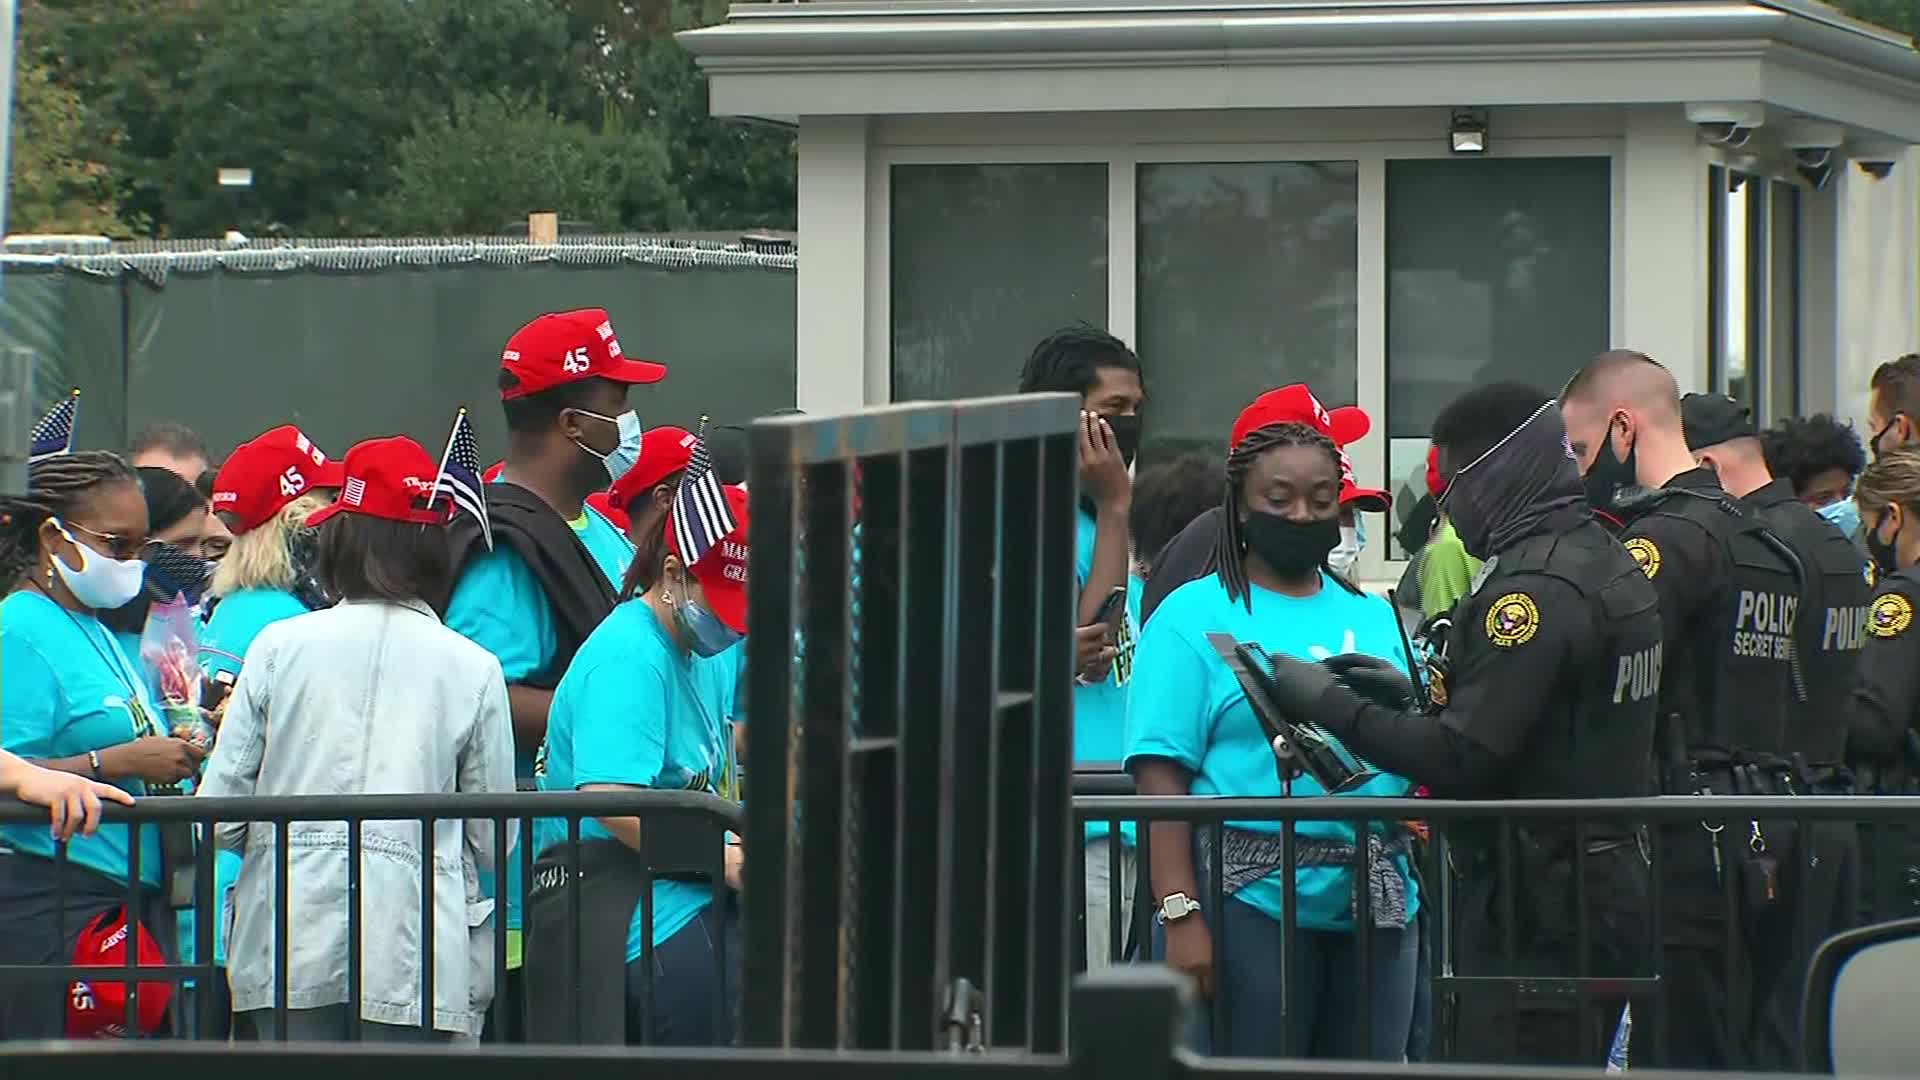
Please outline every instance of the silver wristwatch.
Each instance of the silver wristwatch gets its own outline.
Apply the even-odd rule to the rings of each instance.
[[[1198,901],[1181,892],[1175,892],[1162,899],[1155,914],[1155,921],[1162,925],[1174,923],[1201,911],[1201,906]]]

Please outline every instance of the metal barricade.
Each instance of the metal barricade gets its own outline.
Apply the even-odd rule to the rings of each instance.
[[[1070,725],[1047,720],[1070,715],[1077,398],[1051,394],[881,407],[845,416],[769,418],[750,428],[753,586],[749,593],[746,914],[744,1041],[748,1046],[925,1050],[945,1045],[1059,1051],[1064,1045],[1069,956],[1065,949]]]
[[[1151,963],[1159,958],[1151,913],[1150,871],[1156,822],[1183,822],[1212,833],[1216,852],[1229,822],[1278,822],[1289,852],[1301,822],[1389,823],[1424,822],[1433,827],[1434,843],[1420,902],[1435,904],[1432,975],[1439,1058],[1446,1059],[1445,1026],[1437,1023],[1447,1004],[1469,994],[1500,995],[1517,1006],[1575,1011],[1585,1019],[1605,1000],[1634,1004],[1633,1045],[1636,1059],[1666,1060],[1666,986],[1662,977],[1669,879],[1662,842],[1662,829],[1753,822],[1791,822],[1794,836],[1807,837],[1814,825],[1873,823],[1874,831],[1920,827],[1920,797],[1799,796],[1497,801],[1462,802],[1430,799],[1160,797],[1076,795],[1073,810],[1076,823],[1137,821],[1142,885],[1128,921],[1114,904],[1108,935],[1116,950],[1123,940],[1137,945],[1134,960]],[[1596,931],[1588,906],[1590,850],[1586,838],[1602,831],[1636,836],[1648,871],[1645,963],[1632,973],[1595,971]],[[1575,958],[1570,971],[1529,971],[1527,949],[1518,938],[1518,904],[1532,902],[1547,885],[1521,872],[1517,838],[1528,828],[1565,830],[1573,838],[1565,920]],[[1497,874],[1498,974],[1464,974],[1451,942],[1461,912],[1448,910],[1450,887],[1465,871],[1448,854],[1447,840],[1469,827],[1492,830],[1494,865],[1476,864],[1470,872]],[[1354,952],[1362,1033],[1370,1026],[1373,927],[1367,889],[1355,889]],[[1215,971],[1223,971],[1233,946],[1221,920],[1214,919],[1230,895],[1222,880],[1223,859],[1214,859],[1200,884],[1213,938]],[[1301,928],[1296,925],[1297,869],[1290,858],[1278,869],[1285,882],[1284,942],[1276,977],[1289,986]],[[1791,890],[1784,916],[1803,928],[1812,924],[1812,889]],[[1819,858],[1811,844],[1795,845],[1788,873],[1810,873]],[[1210,1009],[1210,1036],[1218,1046],[1230,1042],[1229,1009]],[[1724,924],[1726,954],[1745,948],[1740,918],[1730,916]],[[1076,790],[1114,785],[1109,773],[1075,774]],[[1729,1040],[1747,1038],[1749,1018],[1728,1009]],[[1728,913],[1734,913],[1738,875],[1729,872],[1720,879]],[[1304,1053],[1283,1018],[1278,1017],[1285,1057]],[[1366,874],[1366,844],[1354,844],[1353,874]],[[1910,913],[1897,910],[1858,913],[1858,923]],[[1509,1061],[1517,1060],[1516,1030],[1508,1030]],[[1592,1054],[1594,1067],[1604,1062],[1604,1045]],[[1808,935],[1805,961],[1820,938]]]
[[[691,876],[713,882],[717,903],[730,903],[723,875],[724,832],[741,828],[740,806],[705,793],[640,790],[593,792],[223,798],[147,797],[130,808],[106,804],[103,827],[128,824],[139,830],[188,826],[200,835],[192,864],[195,962],[139,966],[142,912],[154,908],[153,887],[143,885],[142,844],[131,843],[124,881],[127,943],[124,969],[71,964],[0,965],[0,983],[45,982],[49,995],[62,995],[77,981],[126,986],[124,1029],[137,1032],[141,995],[161,983],[173,985],[176,1002],[189,984],[203,992],[228,976],[213,964],[216,922],[223,905],[214,888],[214,842],[223,825],[270,825],[273,839],[263,846],[254,835],[243,840],[245,860],[263,860],[273,881],[273,1027],[284,1041],[290,1007],[287,976],[291,943],[298,931],[292,920],[289,828],[293,823],[334,822],[345,824],[346,1018],[340,1037],[356,1042],[362,1034],[362,1005],[366,966],[388,958],[366,954],[363,939],[367,923],[397,914],[363,909],[364,826],[369,822],[416,822],[419,826],[420,907],[418,913],[421,1028],[433,1030],[435,991],[435,824],[451,820],[491,823],[492,859],[474,870],[506,883],[510,858],[520,863],[522,888],[532,889],[535,852],[528,835],[536,819],[565,821],[572,861],[566,885],[574,917],[568,963],[580,955],[578,838],[585,819],[638,817],[645,823],[636,857],[645,881],[640,910],[649,936],[652,928],[651,887],[655,875]],[[490,968],[492,983],[491,1026],[501,1030],[509,1023],[505,919],[494,917]],[[61,875],[69,865],[65,843],[56,847],[54,860],[56,938],[63,943],[77,927],[64,918],[70,907]],[[45,828],[45,811],[0,800],[0,822]],[[730,1012],[735,1007],[722,944],[713,1008]],[[174,1017],[179,1036],[220,1037],[218,1017],[202,1008],[192,1031]],[[578,1029],[580,974],[569,967],[565,978],[575,996],[575,1043],[591,1035]],[[4,851],[0,860],[38,859],[33,855]],[[176,941],[160,941],[162,953],[176,957]],[[602,946],[625,948],[624,940]]]

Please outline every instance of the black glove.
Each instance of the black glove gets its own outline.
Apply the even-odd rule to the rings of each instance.
[[[1270,680],[1271,698],[1278,710],[1290,720],[1297,722],[1318,722],[1324,696],[1339,685],[1333,674],[1321,664],[1304,662],[1285,656],[1273,656]]]
[[[1407,709],[1415,700],[1413,684],[1392,662],[1372,655],[1349,653],[1327,658],[1321,663],[1353,692],[1375,704],[1396,711]]]

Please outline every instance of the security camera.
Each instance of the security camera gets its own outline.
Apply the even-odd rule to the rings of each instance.
[[[1854,143],[1847,146],[1847,157],[1856,163],[1864,174],[1877,179],[1885,179],[1890,176],[1896,164],[1905,157],[1908,148],[1898,143]]]
[[[1687,104],[1686,109],[1688,120],[1700,128],[1704,140],[1713,145],[1739,148],[1746,145],[1754,130],[1764,125],[1765,111],[1761,105],[1740,103]]]
[[[1841,125],[1799,117],[1780,126],[1778,141],[1792,153],[1797,173],[1815,190],[1824,190],[1831,180],[1836,164],[1836,149],[1845,141],[1845,129]]]

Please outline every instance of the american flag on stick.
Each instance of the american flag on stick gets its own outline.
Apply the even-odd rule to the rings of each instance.
[[[465,407],[460,408],[454,424],[436,476],[430,504],[443,494],[449,497],[457,507],[474,517],[480,527],[484,543],[490,552],[493,548],[493,538],[478,462],[477,445]]]
[[[671,511],[674,535],[683,561],[690,566],[699,562],[709,550],[737,528],[720,482],[712,467],[712,462],[704,438],[708,417],[702,416],[691,454]]]
[[[30,431],[29,465],[49,458],[69,454],[72,449],[80,391],[75,387],[68,397],[54,406]]]

